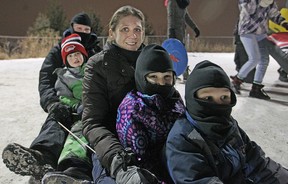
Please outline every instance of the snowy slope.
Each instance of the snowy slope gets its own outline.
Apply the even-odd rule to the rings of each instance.
[[[4,147],[9,143],[16,142],[28,147],[34,138],[39,132],[41,126],[45,120],[46,114],[41,108],[39,104],[38,86],[38,73],[44,58],[38,58],[36,59],[4,60],[0,60],[0,94],[2,102],[0,104],[0,125],[1,129],[0,140],[0,146],[1,154]],[[277,70],[280,66],[271,58],[270,64],[268,68],[267,73],[264,79],[265,88],[272,99],[268,101],[261,100],[247,97],[251,86],[250,84],[244,84],[244,89],[241,95],[238,96],[238,101],[232,112],[233,116],[237,119],[240,126],[247,132],[251,139],[256,141],[264,150],[268,156],[285,166],[288,167],[288,108],[288,83],[283,83],[278,80],[278,75]],[[234,60],[234,53],[189,53],[189,64],[191,70],[199,62],[203,60],[209,60],[218,64],[230,75],[236,74]],[[23,177],[15,174],[9,171],[1,160],[0,163],[0,184],[18,184],[27,183],[29,177]],[[184,95],[184,84],[176,84],[176,88]]]

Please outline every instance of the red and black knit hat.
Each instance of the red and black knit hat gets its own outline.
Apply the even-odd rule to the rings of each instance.
[[[81,41],[81,37],[77,34],[74,33],[66,37],[62,40],[61,47],[61,51],[62,59],[64,64],[66,65],[69,64],[65,62],[67,62],[67,55],[68,55],[75,52],[81,52],[84,56],[88,57],[88,55],[86,51],[84,46],[80,43]]]

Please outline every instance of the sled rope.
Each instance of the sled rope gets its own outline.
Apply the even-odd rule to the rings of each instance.
[[[60,126],[65,129],[68,133],[72,135],[75,140],[76,138],[76,140],[78,143],[92,151],[95,155],[96,154],[95,150],[93,150],[90,146],[85,143],[72,132],[64,126],[64,125],[57,121]]]

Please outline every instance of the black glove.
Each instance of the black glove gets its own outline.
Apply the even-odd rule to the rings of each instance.
[[[156,184],[160,183],[155,175],[147,170],[142,168],[136,167],[138,166],[133,165],[133,162],[137,162],[136,161],[135,153],[134,155],[131,151],[124,151],[120,152],[115,156],[114,157],[111,164],[110,173],[113,178],[115,178],[116,183],[119,184]]]
[[[285,22],[280,25],[283,27],[287,30],[288,30],[288,22]]]
[[[200,30],[196,27],[194,29],[196,39],[200,34]]]
[[[62,104],[61,102],[55,102],[49,109],[50,116],[67,127],[67,128],[71,127],[72,123],[72,111],[70,107]]]

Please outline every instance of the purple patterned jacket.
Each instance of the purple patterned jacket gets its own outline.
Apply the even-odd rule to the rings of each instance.
[[[117,113],[117,117],[116,128],[118,135],[120,141],[125,148],[129,147],[137,155],[138,159],[145,162],[149,159],[157,157],[165,142],[168,134],[173,125],[177,118],[181,117],[185,112],[185,107],[181,97],[178,91],[176,91],[171,99],[164,99],[160,96],[156,94],[151,96],[143,94],[134,90],[128,93],[119,106]]]

